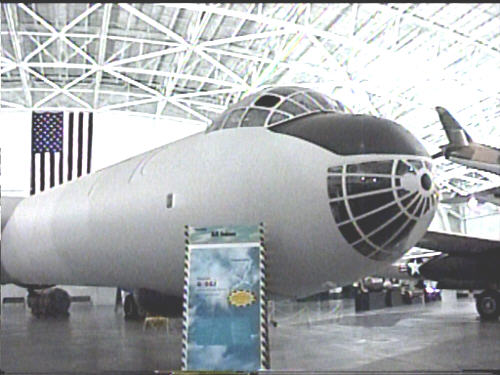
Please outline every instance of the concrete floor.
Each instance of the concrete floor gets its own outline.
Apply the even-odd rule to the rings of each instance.
[[[279,326],[270,328],[272,370],[384,371],[450,371],[492,369],[500,369],[500,322],[481,322],[477,317],[473,298],[397,307],[355,314],[352,300],[323,302],[293,303],[283,301],[275,304],[275,317]],[[124,321],[121,312],[115,313],[112,306],[97,306],[73,303],[70,317],[64,320],[34,318],[23,305],[3,305],[1,323],[0,368],[7,373],[21,374],[78,372],[83,373],[106,371],[133,373],[143,371],[179,369],[181,352],[181,319],[170,320],[168,332],[143,329],[142,322]]]

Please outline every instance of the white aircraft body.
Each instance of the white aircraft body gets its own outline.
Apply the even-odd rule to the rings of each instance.
[[[142,154],[88,176],[22,200],[8,219],[2,233],[1,282],[25,285],[67,285],[118,286],[128,289],[146,288],[171,296],[181,296],[183,288],[184,245],[184,225],[198,226],[264,223],[268,258],[269,292],[275,295],[302,297],[337,286],[342,286],[383,269],[400,257],[424,235],[435,213],[437,194],[431,175],[431,159],[417,139],[398,124],[370,116],[341,113],[343,109],[316,92],[301,88],[285,87],[263,90],[232,106],[206,131]],[[167,207],[167,197],[171,194],[173,206]],[[290,104],[302,109],[300,114],[290,108]]]

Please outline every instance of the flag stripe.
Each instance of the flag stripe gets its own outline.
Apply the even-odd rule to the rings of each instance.
[[[51,188],[54,187],[55,183],[55,154],[52,152],[49,153],[50,163],[50,186]]]
[[[36,194],[35,193],[35,189],[36,173],[36,169],[35,162],[36,154],[32,152],[31,159],[31,178],[30,195]]]
[[[78,136],[78,144],[77,173],[77,177],[80,177],[82,174],[82,166],[83,146],[83,112],[80,112],[79,115]]]
[[[44,191],[45,187],[45,156],[42,152],[40,155],[40,191]]]
[[[65,152],[61,151],[58,156],[58,162],[59,166],[58,171],[58,177],[59,184],[62,184],[63,182],[63,167],[64,153]]]
[[[33,169],[35,169],[35,183],[33,187],[33,194],[40,192],[40,186],[39,182],[41,181],[40,172],[40,167],[39,169],[41,155],[40,153],[36,153],[35,156],[34,161],[35,159],[35,166],[37,166],[38,167]],[[35,184],[38,183],[38,186]]]
[[[82,150],[81,155],[81,167],[80,176],[84,175],[86,174],[87,166],[87,159],[86,154],[87,156],[88,136],[88,113],[84,113],[83,115],[82,130],[81,136],[82,142],[82,147],[81,145]],[[86,126],[84,129],[84,124],[86,124]]]
[[[74,113],[70,112],[69,116],[68,135],[68,157],[67,161],[68,165],[68,169],[67,180],[70,181],[72,180],[73,158],[73,137],[74,117]]]
[[[88,136],[87,157],[87,174],[89,174],[91,170],[91,164],[92,146],[93,126],[93,113],[91,112],[89,113],[88,126]]]

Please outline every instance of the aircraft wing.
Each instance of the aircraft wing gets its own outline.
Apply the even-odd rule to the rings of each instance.
[[[455,255],[474,255],[488,253],[496,251],[500,252],[500,241],[467,236],[463,235],[449,233],[430,231],[428,231],[424,236],[416,245],[418,247],[429,249]]]

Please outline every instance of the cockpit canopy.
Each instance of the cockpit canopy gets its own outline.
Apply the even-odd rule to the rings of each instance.
[[[247,127],[258,127],[262,126],[266,127],[304,115],[315,112],[333,111],[338,112],[347,112],[343,104],[311,89],[291,86],[285,86],[283,87],[274,87],[268,88],[246,97],[242,100],[232,105],[224,112],[215,119],[207,130],[207,132],[228,128]]]

